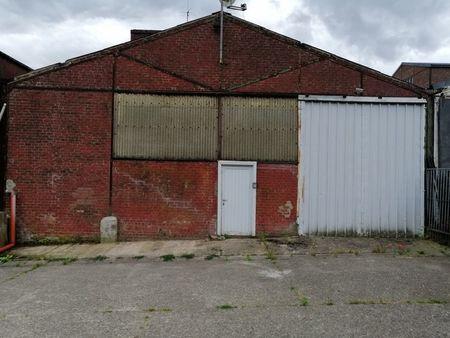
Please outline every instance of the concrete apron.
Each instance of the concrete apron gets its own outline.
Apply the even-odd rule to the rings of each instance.
[[[90,244],[74,244],[39,246],[29,246],[17,247],[10,251],[14,255],[33,258],[73,258],[82,259],[93,258],[101,256],[109,258],[133,258],[137,257],[158,258],[165,255],[173,255],[177,257],[184,255],[194,255],[194,257],[221,256],[265,256],[271,259],[276,256],[286,256],[306,254],[311,255],[318,255],[322,254],[331,255],[346,254],[357,255],[367,253],[376,253],[415,256],[450,256],[450,249],[428,240],[407,240],[360,238],[332,238],[310,237],[283,237],[266,239],[246,238],[234,238],[223,240],[160,240],[148,241]]]

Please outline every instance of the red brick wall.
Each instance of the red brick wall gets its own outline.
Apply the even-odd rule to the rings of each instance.
[[[137,161],[126,161],[120,160],[113,163],[113,189],[112,210],[114,215],[119,218],[120,240],[127,240],[154,238],[181,237],[185,238],[202,237],[215,233],[217,202],[217,163],[213,162]]]
[[[191,82],[176,77],[169,74],[150,67],[144,64],[132,61],[125,57],[117,57],[116,88],[119,90],[127,90],[164,91],[173,91],[194,92],[203,91],[204,88]]]
[[[40,86],[48,86],[84,88],[97,89],[112,89],[113,59],[111,55],[101,57],[74,64],[68,67],[62,68],[57,71],[49,72],[32,78],[22,82],[19,85],[39,87]]]
[[[425,88],[429,88],[430,84],[430,79],[432,85],[443,81],[450,80],[450,67],[435,67],[431,68],[429,67],[411,66],[403,65],[397,70],[393,76],[403,80],[407,80],[412,77],[413,79],[413,84]],[[430,78],[430,71],[431,73],[431,79]]]
[[[127,240],[151,238],[180,237],[184,238],[201,237],[216,233],[217,197],[217,163],[186,162],[129,161],[119,160],[114,162],[113,169],[113,199],[112,212],[118,217],[120,225],[120,240]],[[263,232],[268,234],[279,235],[291,230],[296,221],[297,187],[297,165],[269,164],[258,164],[257,175],[258,188],[257,193],[256,228],[257,233]]]
[[[431,71],[431,78],[432,84],[438,83],[443,81],[450,80],[450,67],[446,67],[448,68],[433,68]]]
[[[108,210],[111,108],[111,93],[74,92],[14,89],[10,95],[10,108],[7,177],[14,180],[17,185],[17,224],[21,240],[46,236],[95,238],[99,232],[99,221],[107,214]]]
[[[293,225],[296,223],[297,203],[297,165],[267,164],[258,164],[257,171],[257,197],[256,220],[256,232],[259,233],[263,232],[268,234],[279,235],[293,229]]]

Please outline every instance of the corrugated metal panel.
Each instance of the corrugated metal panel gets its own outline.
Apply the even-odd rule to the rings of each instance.
[[[300,231],[306,234],[349,235],[355,234],[366,235],[404,235],[423,234],[424,216],[424,144],[425,108],[423,104],[346,103],[343,102],[301,102],[301,126],[300,145],[301,151],[299,183],[300,197],[299,207]]]
[[[297,121],[298,99],[279,98],[225,97],[223,101],[223,116],[222,155],[223,159],[270,161],[297,161],[297,135],[298,125]]]
[[[218,109],[217,98],[204,96],[182,96],[150,95],[116,94],[115,101],[114,156],[125,158],[170,159],[199,159],[212,160],[217,158],[217,113]]]

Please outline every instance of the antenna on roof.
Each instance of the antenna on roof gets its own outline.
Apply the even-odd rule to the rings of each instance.
[[[190,21],[189,20],[190,10],[190,4],[189,0],[187,0],[187,5],[186,10],[187,8],[186,15],[186,22]]]
[[[248,6],[244,3],[240,5],[242,6],[234,6],[235,0],[218,0],[221,4],[220,19],[220,42],[219,61],[221,65],[223,62],[223,28],[224,30],[223,23],[223,14],[224,6],[229,9],[235,10],[246,11]]]

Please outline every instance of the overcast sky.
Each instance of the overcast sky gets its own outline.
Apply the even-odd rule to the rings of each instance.
[[[232,14],[296,39],[389,74],[393,73],[401,61],[418,62],[450,62],[450,38],[447,25],[450,21],[450,1],[446,0],[245,0],[249,9],[245,12],[232,11]],[[186,21],[186,10],[190,8],[190,20],[198,18],[219,10],[219,0],[0,0],[0,50],[33,68],[38,68],[97,50],[129,40],[129,29],[165,29]]]

